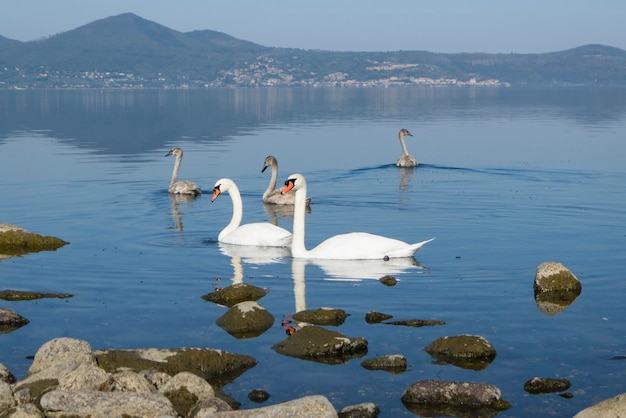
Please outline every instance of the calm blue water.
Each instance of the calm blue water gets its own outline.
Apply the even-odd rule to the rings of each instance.
[[[337,409],[360,402],[376,402],[383,417],[412,415],[399,401],[403,390],[416,381],[429,378],[486,382],[498,386],[513,407],[499,416],[570,416],[591,404],[626,391],[626,360],[608,360],[625,354],[626,228],[626,90],[551,89],[547,90],[406,88],[377,90],[313,89],[186,91],[0,91],[0,220],[72,242],[58,251],[32,254],[0,262],[0,288],[74,294],[74,298],[0,303],[31,320],[27,326],[0,336],[0,361],[22,379],[38,346],[53,338],[65,336],[88,340],[94,349],[192,346],[216,348],[254,356],[259,364],[223,389],[245,408],[256,407],[245,396],[255,387],[269,391],[271,404],[311,394],[326,395]],[[265,155],[278,157],[280,182],[295,171],[306,175],[313,204],[307,218],[307,247],[339,232],[366,231],[413,242],[435,237],[410,263],[298,263],[283,254],[228,255],[215,240],[231,216],[231,203],[226,195],[211,204],[209,193],[218,177],[232,177],[244,194],[244,222],[273,221],[291,230],[291,214],[266,208],[260,201],[270,173],[260,173]],[[359,359],[333,366],[277,355],[270,347],[286,337],[280,321],[297,310],[324,306],[343,308],[351,315],[337,330],[350,337],[364,336],[370,343],[366,358],[399,353],[406,355],[410,369],[399,375],[362,369]],[[214,324],[225,309],[202,300],[200,296],[239,280],[271,289],[259,302],[277,318],[274,327],[255,339],[237,340]],[[495,361],[482,372],[435,364],[423,348],[439,336],[477,333],[488,339],[498,351]],[[545,260],[564,263],[582,281],[583,293],[561,313],[550,316],[538,310],[532,291],[536,267]],[[166,191],[174,160],[163,156],[174,145],[185,149],[181,178],[197,181],[207,194],[190,201],[172,199]],[[573,399],[525,393],[523,383],[534,376],[569,378]],[[439,319],[448,324],[437,327],[413,328],[366,324],[364,315],[371,310],[393,314],[395,319]],[[422,164],[415,170],[398,169],[393,164],[401,152],[396,135],[400,128],[410,129],[409,149]],[[376,279],[389,272],[400,280],[395,287],[382,286]]]

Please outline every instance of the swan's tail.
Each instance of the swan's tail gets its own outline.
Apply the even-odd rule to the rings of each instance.
[[[413,244],[408,247],[388,253],[387,257],[391,258],[395,258],[410,257],[412,256],[426,244],[434,240],[436,238],[432,238],[427,240]]]

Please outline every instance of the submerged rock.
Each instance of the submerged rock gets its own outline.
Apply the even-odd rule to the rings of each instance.
[[[316,325],[330,325],[337,326],[343,324],[348,315],[344,310],[326,307],[324,307],[314,310],[306,310],[295,313],[292,317],[294,320]]]
[[[415,327],[434,326],[441,325],[445,325],[446,321],[436,320],[410,319],[412,320],[403,320],[391,321],[385,322],[385,324],[392,325],[404,326]]]
[[[274,318],[267,310],[257,303],[253,301],[246,301],[237,304],[230,308],[226,313],[216,320],[217,325],[236,338],[240,339],[257,337],[270,328],[274,322]]]
[[[561,392],[566,390],[570,388],[571,384],[567,379],[544,378],[540,377],[534,377],[525,382],[524,387],[525,391],[531,394],[541,394],[548,393]]]
[[[456,336],[442,337],[432,342],[424,350],[439,362],[452,364],[462,368],[476,370],[481,370],[485,368],[493,361],[496,356],[496,350],[484,337],[472,335],[460,335]]]
[[[510,404],[501,399],[501,391],[495,386],[484,383],[472,382],[463,382],[432,380],[424,380],[415,383],[404,391],[401,399],[406,408],[416,414],[424,416],[496,416],[500,411],[510,408]]]
[[[301,328],[295,333],[272,347],[277,353],[293,357],[330,364],[339,364],[344,363],[355,357],[359,357],[365,355],[367,351],[367,340],[361,337],[353,338],[349,338],[338,332],[328,330],[324,328],[313,325],[309,325]]]
[[[378,280],[383,284],[387,286],[394,286],[397,284],[397,280],[395,277],[388,275],[387,275],[383,277]]]
[[[268,290],[244,283],[237,283],[219,290],[202,296],[203,299],[224,306],[231,307],[239,303],[246,301],[256,301],[265,296],[268,292]]]
[[[74,297],[70,294],[63,294],[45,293],[24,291],[14,290],[7,290],[9,289],[0,291],[0,299],[10,301],[16,301],[33,300],[47,298],[57,298],[61,299]]]
[[[30,232],[22,228],[12,225],[4,223],[0,223],[0,254],[11,256],[22,255],[30,252],[49,251],[54,251],[69,243],[59,238],[50,236],[44,236]]]

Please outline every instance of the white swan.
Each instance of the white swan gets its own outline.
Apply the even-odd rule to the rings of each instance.
[[[278,173],[278,166],[277,159],[271,155],[266,157],[263,167],[261,171],[262,173],[269,167],[271,167],[271,176],[269,184],[263,195],[263,202],[268,204],[285,205],[294,205],[295,194],[281,194],[280,189],[276,189]],[[311,198],[307,196],[306,203],[309,206]]]
[[[362,232],[357,232],[337,235],[327,239],[311,250],[307,250],[305,246],[305,206],[304,201],[307,191],[306,179],[300,174],[292,174],[285,183],[282,193],[295,192],[295,200],[292,243],[291,250],[293,258],[359,260],[370,259],[386,260],[392,258],[412,257],[422,246],[435,238],[413,244],[409,244],[399,240]]]
[[[223,178],[216,182],[213,191],[212,202],[214,202],[221,193],[227,192],[231,197],[233,209],[233,214],[230,223],[218,234],[218,241],[222,243],[240,245],[264,246],[273,247],[289,247],[291,243],[292,234],[285,229],[269,223],[252,223],[241,225],[240,226],[243,214],[243,205],[239,190],[235,183],[231,179]]]
[[[165,156],[169,156],[173,155],[176,157],[174,167],[170,184],[168,189],[169,193],[176,194],[196,195],[201,194],[201,189],[198,185],[191,181],[178,181],[178,173],[181,163],[183,155],[183,152],[181,148],[175,147],[168,152]]]
[[[403,151],[403,155],[396,160],[396,166],[401,167],[414,167],[418,166],[418,162],[415,157],[409,154],[406,144],[405,140],[405,136],[413,136],[409,131],[405,129],[401,129],[399,132],[399,138]]]

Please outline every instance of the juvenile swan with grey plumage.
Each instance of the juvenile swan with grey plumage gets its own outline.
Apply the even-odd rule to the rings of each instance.
[[[399,132],[399,140],[401,144],[403,151],[403,155],[398,158],[396,162],[396,166],[401,167],[417,167],[418,163],[417,159],[413,156],[409,154],[406,144],[405,140],[405,136],[413,136],[409,131],[405,129],[401,129]]]
[[[268,204],[287,205],[294,205],[295,194],[282,194],[280,190],[276,188],[278,173],[278,166],[277,159],[271,155],[266,157],[263,167],[261,171],[263,173],[269,166],[271,169],[271,176],[269,184],[263,195],[263,202]],[[306,204],[310,205],[310,197],[307,197]]]
[[[169,193],[175,194],[196,195],[201,194],[201,188],[195,183],[191,181],[178,181],[178,174],[182,159],[183,155],[183,152],[181,148],[175,147],[168,152],[165,156],[175,155],[175,162],[171,180],[170,184],[168,189]]]

